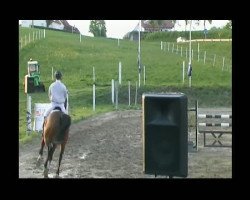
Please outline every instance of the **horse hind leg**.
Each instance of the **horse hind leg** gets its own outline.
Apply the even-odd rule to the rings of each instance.
[[[39,155],[37,159],[36,166],[37,167],[39,167],[41,164],[43,153],[43,151],[45,144],[43,137],[42,135],[42,137],[41,146],[39,151]]]
[[[57,179],[59,177],[60,169],[61,162],[63,155],[65,147],[65,144],[61,144],[60,148],[60,152],[58,165],[56,175]]]
[[[54,144],[49,144],[48,147],[48,152],[46,160],[44,166],[44,178],[48,178],[48,174],[50,167],[51,162],[53,157],[54,152],[56,148],[56,145]]]

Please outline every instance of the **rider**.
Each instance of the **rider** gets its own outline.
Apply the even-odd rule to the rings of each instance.
[[[48,95],[51,102],[51,105],[49,109],[45,112],[44,119],[46,119],[50,112],[56,107],[60,107],[62,112],[66,114],[68,114],[65,108],[65,103],[67,99],[67,95],[68,91],[66,87],[61,81],[62,77],[62,73],[60,71],[56,71],[54,75],[56,79],[49,87],[48,91]]]

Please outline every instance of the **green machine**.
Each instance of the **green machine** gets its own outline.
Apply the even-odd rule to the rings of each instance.
[[[28,62],[27,69],[28,67],[28,73],[25,77],[25,93],[43,92],[45,92],[45,88],[44,84],[40,81],[40,71],[38,61],[33,61],[31,58]]]

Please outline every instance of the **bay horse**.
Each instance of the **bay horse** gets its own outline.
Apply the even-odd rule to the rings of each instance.
[[[56,173],[56,177],[59,177],[60,167],[62,158],[65,148],[66,144],[68,140],[69,130],[71,123],[71,118],[68,114],[63,113],[59,107],[56,107],[48,116],[45,120],[43,126],[43,131],[42,136],[41,147],[39,151],[39,156],[37,160],[37,166],[43,154],[43,149],[46,144],[48,151],[47,157],[44,164],[44,178],[48,178],[48,174],[53,155],[55,150],[58,145],[60,145],[60,152],[57,170]]]

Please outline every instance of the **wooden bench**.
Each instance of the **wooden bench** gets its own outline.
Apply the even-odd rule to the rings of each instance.
[[[231,147],[232,145],[232,115],[230,114],[198,114],[197,119],[197,123],[198,133],[203,134],[204,147]],[[230,136],[225,136],[227,135],[229,135]],[[222,139],[225,138],[225,140]]]

